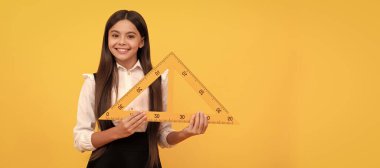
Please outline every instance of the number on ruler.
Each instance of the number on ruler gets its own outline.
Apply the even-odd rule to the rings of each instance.
[[[188,74],[187,73],[186,71],[183,71],[182,74],[184,77]]]
[[[139,86],[136,91],[137,91],[139,94],[142,90]]]
[[[109,112],[106,112],[106,116],[109,116]]]
[[[204,94],[204,90],[202,89],[199,90],[200,95],[203,95]]]
[[[230,116],[226,119],[230,122],[234,121],[233,120],[233,117],[231,116]]]
[[[154,118],[160,118],[160,114],[154,114]]]
[[[216,110],[219,114],[221,111],[221,109],[220,108],[216,108]]]
[[[119,110],[122,110],[124,108],[122,104],[119,104],[118,107]]]
[[[185,115],[180,115],[180,119],[182,120],[185,119]]]
[[[160,73],[158,69],[155,73],[156,76],[160,75]]]
[[[211,120],[209,119],[211,118],[208,114],[207,119],[207,120]]]

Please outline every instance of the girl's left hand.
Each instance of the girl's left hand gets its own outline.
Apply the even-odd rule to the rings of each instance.
[[[202,134],[204,134],[208,126],[208,122],[207,117],[204,113],[200,112],[197,112],[197,113],[193,115],[188,126],[182,130],[186,135],[190,137],[191,136]]]

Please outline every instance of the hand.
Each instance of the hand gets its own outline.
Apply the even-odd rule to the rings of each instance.
[[[119,138],[123,138],[127,137],[131,135],[141,126],[145,123],[147,119],[146,112],[136,112],[130,116],[125,118],[119,122],[120,123],[116,126],[117,134]]]
[[[201,112],[197,112],[197,113],[193,115],[190,121],[189,126],[182,130],[185,134],[186,135],[190,137],[191,136],[202,134],[204,134],[208,126],[208,122],[207,118],[205,114]]]

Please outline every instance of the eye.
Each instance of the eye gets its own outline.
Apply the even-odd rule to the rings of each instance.
[[[136,37],[133,35],[128,35],[127,38],[132,39]]]
[[[119,35],[117,34],[111,34],[111,36],[115,38],[119,37]]]

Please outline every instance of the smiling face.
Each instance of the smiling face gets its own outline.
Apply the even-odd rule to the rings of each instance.
[[[132,67],[137,61],[137,53],[138,49],[143,47],[144,45],[144,38],[142,37],[141,36],[139,32],[133,23],[128,20],[121,20],[116,23],[116,24],[112,26],[108,33],[108,45],[109,49],[115,58],[117,62],[118,63],[128,69],[132,68]]]

